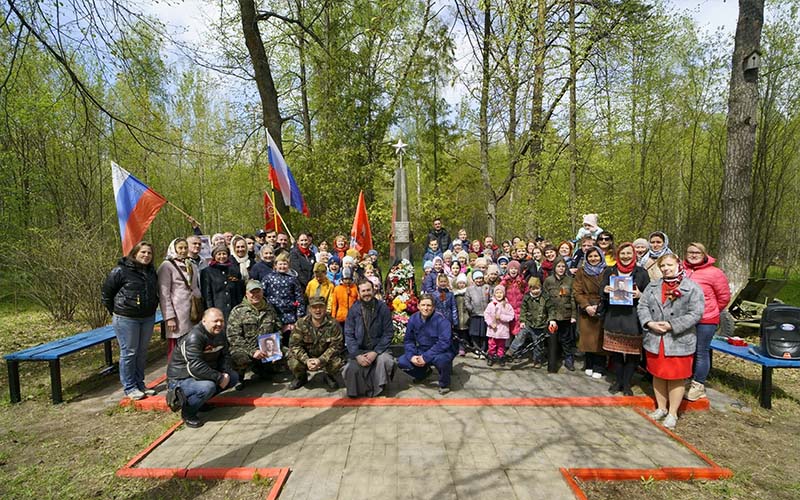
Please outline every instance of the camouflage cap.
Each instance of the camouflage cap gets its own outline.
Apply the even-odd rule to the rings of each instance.
[[[326,301],[324,297],[317,295],[315,295],[309,298],[309,306],[311,307],[320,305],[324,306],[326,305]]]
[[[260,281],[253,279],[251,279],[247,281],[246,286],[246,291],[251,291],[255,289],[263,289],[262,285]]]

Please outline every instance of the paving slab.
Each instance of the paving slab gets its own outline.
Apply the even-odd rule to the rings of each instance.
[[[289,467],[291,472],[280,499],[348,499],[374,497],[385,499],[480,499],[574,498],[558,468],[613,468],[706,467],[705,462],[632,409],[624,407],[514,407],[510,406],[442,407],[416,407],[248,408],[244,411],[218,409],[228,420],[214,420],[201,429],[179,429],[148,455],[137,467]],[[209,429],[211,423],[220,427]]]

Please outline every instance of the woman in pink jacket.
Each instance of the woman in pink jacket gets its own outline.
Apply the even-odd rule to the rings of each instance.
[[[492,299],[484,311],[484,317],[487,325],[488,349],[487,363],[491,367],[496,359],[502,367],[505,363],[504,357],[506,340],[510,337],[510,331],[511,323],[515,317],[514,309],[506,299],[506,288],[501,284],[494,287]]]
[[[162,314],[167,326],[166,336],[168,340],[168,359],[179,338],[190,331],[196,323],[191,320],[192,297],[201,298],[199,279],[200,273],[192,260],[188,258],[188,247],[187,240],[183,238],[176,238],[170,244],[167,250],[165,261],[158,268],[158,283],[160,291],[160,306]]]
[[[706,397],[704,385],[710,368],[710,345],[720,320],[720,314],[727,306],[731,297],[729,283],[723,271],[714,266],[715,259],[708,254],[703,244],[694,242],[688,245],[684,262],[687,277],[699,285],[703,291],[705,303],[704,313],[696,328],[697,336],[697,346],[694,359],[693,374],[691,385],[685,397],[691,401]]]

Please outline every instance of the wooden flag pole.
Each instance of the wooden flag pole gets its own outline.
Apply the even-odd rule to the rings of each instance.
[[[292,244],[294,244],[295,240],[287,224],[277,208],[274,201],[275,199],[273,196],[273,204],[274,212],[278,218],[280,218],[282,224],[291,240]],[[273,190],[273,194],[274,196],[274,192]]]
[[[195,223],[199,226],[202,227],[202,226],[196,219],[186,212],[168,200],[166,200],[166,203],[170,206],[175,209],[187,218],[190,222]]]

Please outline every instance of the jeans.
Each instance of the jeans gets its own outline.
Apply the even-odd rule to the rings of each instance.
[[[120,357],[119,366],[120,380],[126,395],[137,389],[141,391],[145,391],[144,376],[148,348],[154,327],[154,315],[147,318],[132,318],[113,314],[112,323],[120,349]]]
[[[534,362],[542,362],[544,357],[545,348],[546,332],[544,329],[534,329],[526,325],[517,335],[512,342],[509,350],[515,353],[523,348],[529,338],[534,343],[533,356]]]
[[[718,325],[708,324],[698,324],[696,327],[697,343],[694,358],[694,373],[692,379],[704,385],[710,369],[710,346]]]
[[[183,411],[189,416],[195,416],[202,405],[207,401],[223,390],[219,386],[215,381],[205,380],[198,380],[191,377],[183,379],[170,380],[168,384],[169,388],[180,386],[186,397],[188,408],[184,407]],[[229,374],[230,380],[226,388],[227,389],[232,387],[239,383],[239,378],[238,373],[232,370]]]

